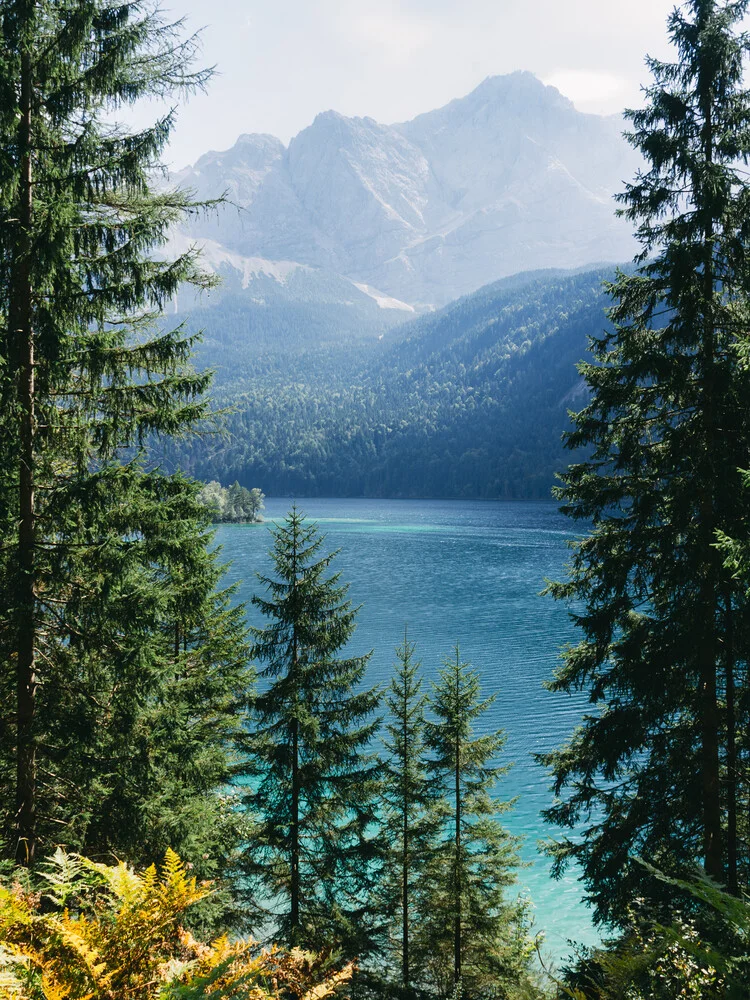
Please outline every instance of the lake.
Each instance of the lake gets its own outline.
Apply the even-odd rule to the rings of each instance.
[[[546,952],[555,959],[569,954],[568,939],[587,944],[598,940],[575,873],[556,883],[549,876],[549,861],[538,851],[538,842],[554,832],[541,820],[540,811],[552,802],[548,776],[531,755],[555,747],[568,736],[586,708],[586,696],[553,695],[542,687],[557,662],[559,647],[577,638],[563,606],[539,595],[546,578],[561,578],[572,526],[552,502],[312,499],[296,502],[326,535],[325,550],[340,549],[333,566],[350,585],[349,597],[361,607],[351,650],[359,654],[375,649],[369,667],[369,683],[383,685],[389,681],[395,650],[406,624],[427,678],[431,678],[458,641],[462,654],[481,674],[484,694],[497,696],[484,721],[494,728],[502,727],[508,736],[503,761],[514,765],[497,790],[502,798],[519,797],[516,806],[504,819],[510,831],[525,838],[521,856],[530,864],[519,873],[519,884],[534,902],[536,927],[546,933]],[[240,582],[239,599],[248,602],[259,586],[254,573],[271,573],[269,525],[223,525],[216,536],[231,563],[227,579]],[[269,497],[265,512],[267,522],[284,516],[291,501]],[[264,622],[254,607],[247,608],[251,624]]]

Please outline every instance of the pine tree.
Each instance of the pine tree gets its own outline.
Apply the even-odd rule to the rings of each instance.
[[[198,909],[208,928],[222,927],[235,917],[230,882],[236,860],[234,853],[246,835],[228,789],[236,763],[234,749],[243,737],[251,678],[243,608],[232,602],[232,591],[216,590],[222,571],[195,484],[182,478],[149,475],[130,465],[120,469],[115,510],[109,508],[112,475],[87,477],[88,501],[71,510],[70,539],[81,539],[81,510],[91,510],[94,492],[99,492],[107,524],[96,524],[97,546],[64,546],[68,554],[63,603],[58,609],[57,629],[70,640],[54,650],[36,699],[40,776],[38,835],[42,843],[60,842],[92,856],[126,855],[149,865],[171,844],[178,846],[199,877],[218,879],[222,890]],[[12,797],[12,770],[0,775],[2,794]],[[6,732],[1,742],[3,756],[13,754],[13,741]]]
[[[750,233],[750,192],[743,167],[750,158],[750,98],[741,81],[750,41],[738,28],[749,3],[690,0],[668,18],[669,35],[678,52],[675,63],[647,61],[654,78],[643,110],[629,112],[631,143],[643,153],[647,165],[620,197],[625,217],[635,223],[642,248],[633,274],[620,274],[611,288],[613,328],[593,341],[594,363],[581,366],[592,400],[576,417],[567,445],[588,450],[591,458],[568,469],[559,492],[567,515],[593,527],[575,547],[569,579],[550,588],[554,596],[577,603],[573,617],[584,637],[567,653],[552,685],[554,691],[588,690],[595,709],[564,747],[547,757],[561,801],[547,812],[552,821],[575,828],[584,823],[584,837],[564,840],[557,848],[557,869],[578,858],[599,919],[625,921],[629,900],[659,888],[632,857],[642,855],[669,872],[702,859],[707,873],[734,892],[747,883],[750,845],[738,822],[738,802],[747,797],[747,771],[740,789],[740,751],[747,757],[747,691],[736,690],[748,667],[747,596],[715,548],[718,534],[745,538],[750,506],[738,469],[748,467],[750,443],[750,373],[746,364],[750,279],[746,250]]]
[[[397,660],[386,700],[389,715],[383,740],[385,754],[381,768],[384,808],[379,836],[383,844],[384,866],[380,891],[392,926],[393,950],[399,962],[401,984],[405,990],[422,980],[424,955],[418,955],[415,963],[410,945],[413,929],[425,914],[425,876],[437,834],[438,817],[436,797],[429,772],[425,739],[425,708],[428,697],[421,692],[420,662],[414,659],[416,644],[409,641],[406,626],[403,641],[396,649]]]
[[[253,630],[253,658],[264,665],[258,677],[269,685],[253,701],[254,726],[247,742],[248,761],[245,772],[252,790],[244,799],[254,826],[245,864],[251,898],[265,901],[267,916],[279,925],[273,936],[293,946],[341,948],[350,955],[363,955],[371,945],[366,905],[377,872],[378,850],[373,834],[377,816],[377,761],[366,751],[379,723],[373,716],[380,695],[361,686],[370,655],[338,657],[354,633],[357,610],[346,597],[348,587],[339,583],[339,574],[325,575],[336,553],[320,555],[324,538],[295,506],[273,533],[274,577],[259,577],[269,596],[252,598],[270,624]]]
[[[199,877],[220,880],[222,893],[199,907],[203,916],[213,914],[222,927],[233,913],[228,884],[244,834],[229,788],[237,762],[236,749],[243,736],[252,681],[243,606],[233,603],[234,589],[218,590],[223,571],[196,485],[180,476],[153,476],[124,466],[120,474],[117,510],[106,509],[110,535],[95,549],[84,548],[84,566],[70,568],[73,580],[60,613],[66,632],[73,637],[40,692],[37,709],[46,769],[56,780],[45,792],[42,830],[63,833],[68,846],[93,856],[126,855],[148,865],[172,845],[178,847]],[[111,476],[104,476],[98,486],[111,489]],[[102,589],[92,592],[91,580],[102,580]]]
[[[498,800],[491,795],[499,779],[509,769],[494,764],[506,740],[501,731],[475,736],[477,724],[494,699],[481,699],[479,675],[461,660],[458,645],[453,656],[445,659],[431,698],[431,708],[435,718],[427,721],[426,742],[432,753],[431,769],[436,789],[443,796],[443,820],[441,840],[434,851],[424,880],[428,885],[425,909],[416,944],[426,963],[428,979],[440,997],[451,996],[455,987],[466,1000],[506,996],[509,988],[523,979],[530,946],[526,936],[522,903],[506,900],[505,890],[514,883],[518,864],[517,841],[504,830],[497,816],[512,804]]]
[[[142,758],[159,759],[154,719],[160,704],[186,702],[169,684],[181,677],[185,663],[175,664],[162,635],[181,627],[168,605],[191,566],[204,568],[207,539],[199,514],[175,533],[149,534],[159,521],[158,503],[188,503],[183,485],[143,469],[138,449],[149,435],[170,434],[191,427],[206,411],[200,396],[209,381],[189,366],[192,341],[178,330],[158,330],[159,310],[185,281],[204,288],[213,281],[200,271],[194,248],[175,260],[156,259],[172,225],[195,206],[183,192],[151,190],[151,181],[174,120],[172,114],[136,134],[114,123],[118,112],[143,96],[167,97],[203,86],[208,74],[189,70],[197,40],[181,38],[181,26],[165,23],[149,0],[1,0],[0,5],[0,131],[3,137],[0,179],[0,523],[2,529],[0,619],[4,693],[14,716],[2,728],[2,755],[15,772],[3,825],[18,861],[32,864],[38,840],[85,840],[104,819],[101,795],[124,783],[123,759],[132,748],[123,742],[140,731]],[[157,821],[144,815],[152,788],[112,792],[132,801],[141,830]],[[204,623],[222,613],[205,593]],[[191,779],[178,792],[184,800],[196,788]],[[116,846],[120,827],[110,826],[109,845]],[[215,687],[209,699],[214,714],[219,692]],[[238,663],[240,652],[218,654]],[[211,781],[200,767],[197,783]]]

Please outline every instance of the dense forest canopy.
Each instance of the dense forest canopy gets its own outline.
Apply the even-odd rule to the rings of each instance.
[[[306,340],[255,343],[239,311],[230,324],[223,308],[201,310],[189,322],[206,329],[198,357],[217,369],[216,401],[231,408],[224,433],[170,448],[164,457],[202,479],[216,478],[226,485],[236,480],[248,487],[260,484],[268,494],[398,497],[546,497],[566,459],[560,438],[569,423],[568,412],[584,402],[587,391],[575,368],[588,354],[588,339],[607,328],[602,280],[612,274],[608,268],[581,273],[539,272],[502,280],[438,312],[391,329],[382,339],[359,343],[345,336],[313,346]]]

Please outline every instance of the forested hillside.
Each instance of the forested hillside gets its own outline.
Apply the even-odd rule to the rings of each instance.
[[[576,274],[560,271],[534,272],[499,281],[437,312],[384,332],[380,340],[361,341],[348,329],[337,339],[328,331],[317,338],[290,330],[275,343],[248,324],[243,330],[243,312],[230,313],[228,304],[194,315],[190,322],[206,327],[198,361],[218,369],[217,402],[234,409],[226,421],[226,434],[173,446],[166,457],[200,479],[262,487],[269,494],[417,497],[547,497],[556,471],[568,464],[559,437],[568,424],[567,410],[579,406],[584,390],[575,365],[587,355],[587,338],[605,328],[603,281],[612,271],[602,269]]]
[[[175,297],[168,323],[184,321],[190,331],[205,330],[200,351],[201,360],[216,367],[218,381],[222,383],[242,377],[246,360],[268,352],[296,353],[300,350],[329,344],[339,346],[376,340],[394,326],[402,324],[416,313],[411,306],[379,295],[377,291],[319,269],[303,267],[289,262],[272,262],[223,254],[214,246],[203,243],[201,247],[201,260],[220,281],[219,286],[197,293],[184,285]],[[190,241],[172,238],[168,247],[174,252],[186,252],[195,245]]]

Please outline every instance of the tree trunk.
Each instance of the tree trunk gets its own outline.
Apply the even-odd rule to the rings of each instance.
[[[460,739],[457,735],[455,754],[455,859],[455,912],[454,935],[454,983],[458,984],[461,978],[462,926],[462,900],[461,867],[461,807],[460,784]]]
[[[727,891],[733,895],[739,895],[737,862],[737,772],[735,700],[735,679],[733,613],[731,591],[727,588],[726,601],[725,653],[727,750],[726,765],[727,805]]]
[[[402,726],[403,748],[402,772],[404,776],[403,785],[403,818],[402,843],[403,851],[402,858],[402,980],[404,988],[408,990],[410,977],[409,958],[409,792],[407,779],[409,760],[408,729],[408,704],[407,689],[405,680],[402,710]],[[406,650],[406,632],[404,641]]]
[[[299,769],[299,721],[297,717],[297,702],[298,640],[295,623],[294,629],[292,657],[293,694],[295,709],[295,715],[292,722],[292,770],[290,852],[291,857],[290,888],[290,907],[291,945],[298,944],[300,924],[300,865],[299,820],[300,782]],[[296,535],[294,539],[293,558],[294,586],[296,589],[297,571],[297,540]]]
[[[18,556],[19,581],[18,586],[16,684],[17,692],[16,862],[30,866],[34,860],[36,844],[36,751],[34,727],[37,679],[36,674],[35,525],[34,472],[35,466],[35,372],[32,294],[32,227],[33,205],[31,145],[32,73],[30,55],[26,51],[22,57],[20,140],[21,174],[19,189],[19,234],[15,267],[13,333],[18,349],[18,393],[20,409],[19,517]]]
[[[715,492],[717,488],[714,461],[716,450],[715,378],[714,373],[716,348],[713,311],[714,289],[714,222],[705,191],[701,193],[700,202],[705,213],[703,229],[703,326],[701,344],[703,385],[702,412],[704,435],[700,474],[701,485],[699,557],[702,563],[700,592],[701,632],[698,639],[699,673],[699,708],[700,714],[703,841],[704,865],[708,875],[721,884],[724,877],[721,826],[719,741],[719,716],[717,696],[717,644],[716,607],[718,599],[718,554],[715,548],[716,516]],[[708,91],[702,101],[704,120],[702,135],[705,168],[709,168],[713,160],[712,94]]]
[[[291,884],[290,917],[292,933],[292,944],[296,944],[300,925],[300,880],[299,815],[299,764],[298,760],[299,752],[299,723],[295,717],[292,726],[292,776],[291,825]]]
[[[408,852],[409,846],[408,821],[408,814],[405,808],[403,819],[403,848],[402,871],[402,979],[404,988],[408,990],[410,977],[409,958],[409,860]]]

